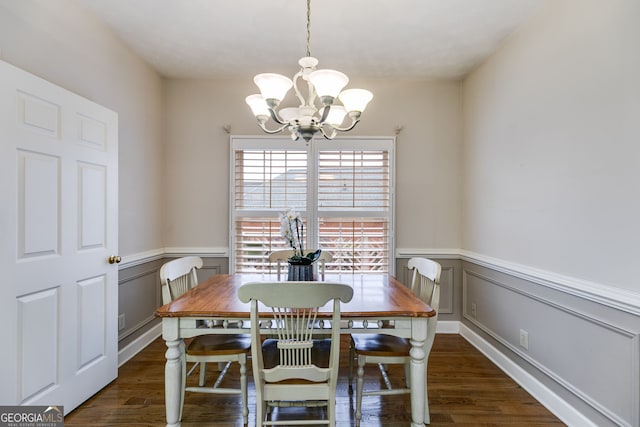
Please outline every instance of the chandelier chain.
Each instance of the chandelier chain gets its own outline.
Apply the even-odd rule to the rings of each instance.
[[[311,0],[307,0],[307,24],[306,31],[307,29],[306,49],[306,56],[308,57],[312,56],[310,54],[310,6]]]

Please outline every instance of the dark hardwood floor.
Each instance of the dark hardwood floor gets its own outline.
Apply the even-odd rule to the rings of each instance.
[[[428,367],[428,385],[431,419],[431,426],[511,426],[544,427],[565,425],[460,336],[438,334],[435,340]],[[159,338],[135,357],[120,368],[118,378],[65,418],[65,426],[101,427],[112,426],[165,426],[164,388],[164,354],[167,346]],[[229,426],[242,426],[240,397],[191,393],[186,394],[182,427]],[[410,395],[364,397],[362,427],[406,427],[410,422]],[[341,376],[337,392],[337,426],[355,426],[353,405],[355,398],[348,393],[347,372],[348,341],[342,339]],[[372,365],[365,373],[365,386],[380,386],[380,374]],[[255,403],[253,384],[250,375],[249,386],[249,426],[255,426],[253,407]],[[392,381],[402,382],[404,377],[402,368],[389,366],[389,375]],[[224,381],[228,384],[238,384],[239,369],[236,363]],[[309,411],[317,409],[283,408],[277,415],[283,417],[291,415],[290,411]],[[208,376],[213,378],[217,372],[212,369]],[[188,381],[196,380],[197,375],[193,374]]]

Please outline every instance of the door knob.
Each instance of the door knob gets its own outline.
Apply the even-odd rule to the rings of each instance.
[[[119,263],[121,262],[121,257],[116,255],[113,255],[108,258],[108,261],[110,264]]]

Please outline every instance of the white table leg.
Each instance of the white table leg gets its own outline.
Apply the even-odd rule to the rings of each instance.
[[[167,349],[165,355],[166,359],[165,372],[165,399],[167,427],[181,427],[181,385],[183,380],[182,345],[182,340],[176,340],[166,341]]]
[[[426,340],[427,330],[427,318],[414,318],[412,322],[412,335],[410,340],[412,347],[410,351],[411,361],[410,365],[411,385],[411,401],[412,427],[424,427],[425,395],[426,370],[424,345]]]

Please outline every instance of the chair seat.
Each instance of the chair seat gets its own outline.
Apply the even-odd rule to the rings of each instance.
[[[251,339],[249,334],[231,334],[229,335],[204,335],[195,337],[190,343],[187,348],[187,354],[196,356],[236,354],[241,353],[249,353],[251,346]]]
[[[372,356],[392,356],[396,357],[401,356],[409,356],[411,345],[408,339],[384,334],[352,334],[353,345],[356,353],[361,355]]]

